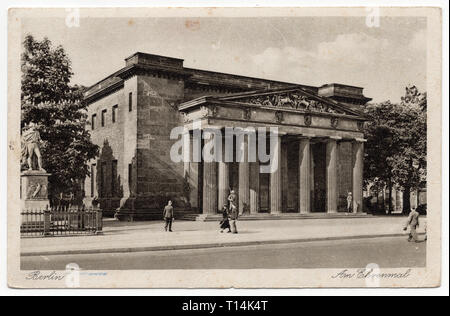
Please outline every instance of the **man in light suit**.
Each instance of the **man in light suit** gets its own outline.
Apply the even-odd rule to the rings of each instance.
[[[165,231],[173,232],[172,231],[173,214],[173,208],[171,199],[170,201],[169,199],[167,207],[166,205],[163,212],[163,216],[165,221]]]
[[[228,198],[229,204],[229,208],[227,209],[231,210],[233,207],[237,207],[236,201],[237,197],[235,191],[233,190],[231,190],[229,195]]]
[[[238,233],[237,226],[237,222],[239,215],[239,213],[237,207],[234,205],[232,205],[230,213],[230,222],[231,230],[233,234],[237,234]]]
[[[347,212],[350,213],[352,212],[352,205],[353,199],[352,192],[348,192],[347,199],[346,197],[347,201]]]
[[[419,226],[419,218],[420,214],[417,212],[415,208],[411,208],[411,211],[408,217],[408,219],[404,228],[404,231],[406,231],[409,225],[410,227],[410,231],[408,239],[408,242],[415,241],[416,243],[419,242],[417,234],[417,229]]]

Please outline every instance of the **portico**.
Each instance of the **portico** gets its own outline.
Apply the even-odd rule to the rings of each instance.
[[[202,149],[217,136],[221,138],[214,141],[221,144],[221,152],[212,155],[219,158],[215,161],[204,160],[185,162],[185,173],[198,183],[197,199],[203,215],[216,215],[226,202],[230,190],[237,191],[239,211],[243,215],[296,213],[301,214],[322,213],[333,214],[345,211],[347,192],[353,192],[353,213],[363,213],[362,187],[364,139],[363,134],[364,117],[361,113],[335,101],[315,95],[300,87],[294,86],[292,88],[278,89],[228,95],[224,97],[202,97],[180,104],[179,110],[184,116],[185,128],[190,132],[192,139],[196,135],[202,135]],[[236,137],[226,137],[226,128],[242,129],[244,135],[240,143]],[[260,158],[260,152],[271,154],[270,162]],[[223,149],[232,142],[233,153],[227,153]],[[261,127],[266,129],[265,135],[261,135]],[[194,175],[190,171],[202,169]]]
[[[126,59],[123,67],[86,90],[85,100],[89,105],[88,116],[91,124],[87,125],[93,142],[100,147],[99,157],[89,162],[90,176],[84,180],[84,202],[88,206],[97,198],[104,213],[113,215],[120,220],[139,220],[160,219],[162,210],[170,198],[178,218],[197,219],[204,217],[214,217],[226,202],[231,189],[235,191],[240,212],[249,218],[267,215],[271,218],[291,214],[298,216],[317,214],[336,216],[346,210],[348,193],[353,192],[355,211],[362,212],[362,174],[364,147],[363,130],[364,116],[359,112],[370,99],[364,96],[362,87],[331,83],[320,86],[310,86],[196,69],[184,67],[182,59],[137,52]],[[173,131],[182,128],[192,138],[190,155],[191,159],[171,159],[172,149],[179,139],[171,137]],[[208,141],[218,134],[223,148],[230,144],[233,149],[230,158],[224,153],[214,153],[215,159],[203,159],[202,151],[214,150]],[[247,136],[237,143],[237,136],[226,137],[225,131],[229,128],[260,132],[260,128],[266,128],[265,137],[250,141]],[[242,154],[239,158],[234,155],[238,148]],[[255,152],[258,159],[252,159]]]

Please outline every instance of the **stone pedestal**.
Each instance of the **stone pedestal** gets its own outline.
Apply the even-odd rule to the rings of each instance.
[[[21,174],[21,207],[22,211],[30,210],[43,210],[47,207],[49,207],[48,190],[48,178],[50,174],[43,171],[35,170],[30,171],[23,171]]]

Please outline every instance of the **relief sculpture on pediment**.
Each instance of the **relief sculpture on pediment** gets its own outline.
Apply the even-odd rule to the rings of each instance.
[[[289,93],[270,95],[250,97],[245,99],[239,102],[263,106],[276,107],[281,107],[301,110],[306,111],[326,113],[340,113],[330,106],[326,104],[299,93],[291,92],[293,93]]]

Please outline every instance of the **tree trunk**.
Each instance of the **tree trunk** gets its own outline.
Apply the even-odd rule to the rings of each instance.
[[[388,192],[389,195],[388,202],[389,203],[388,208],[388,214],[391,215],[393,210],[392,205],[392,182],[389,178],[388,185],[389,194]]]
[[[409,214],[411,205],[410,204],[410,189],[409,187],[405,187],[404,189],[403,196],[403,213],[405,214]]]

